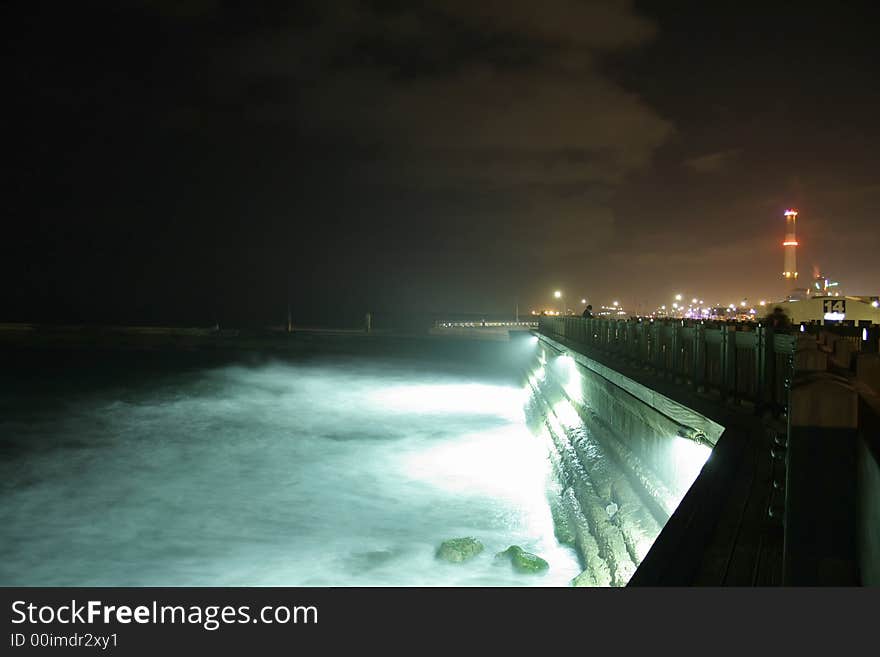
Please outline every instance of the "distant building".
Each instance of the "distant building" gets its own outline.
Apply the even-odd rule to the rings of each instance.
[[[808,290],[808,296],[825,297],[829,297],[834,296],[839,297],[844,295],[839,282],[832,280],[827,276],[821,272],[817,272],[814,278],[812,286]]]
[[[793,323],[806,323],[817,322],[822,324],[831,323],[847,324],[855,326],[870,324],[880,324],[880,299],[876,296],[813,296],[807,299],[797,300],[789,300],[775,304],[783,309]]]

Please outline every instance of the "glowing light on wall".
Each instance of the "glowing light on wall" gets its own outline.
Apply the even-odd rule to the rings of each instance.
[[[672,456],[675,466],[676,480],[675,484],[677,492],[682,495],[688,490],[711,455],[711,448],[704,444],[699,443],[689,439],[676,436],[672,440]]]
[[[541,367],[537,368],[530,379],[532,381],[532,385],[536,385],[536,383],[543,382],[546,377],[546,368],[542,365]]]
[[[563,388],[568,396],[576,402],[581,402],[583,397],[582,379],[576,361],[570,355],[560,355],[557,362],[562,372]]]
[[[782,246],[798,246],[800,242],[796,241],[784,241]]]
[[[577,411],[568,399],[563,399],[552,406],[553,413],[562,426],[567,427],[575,427],[580,425],[582,421]]]
[[[824,314],[824,320],[840,321],[845,319],[845,313],[830,312]]]

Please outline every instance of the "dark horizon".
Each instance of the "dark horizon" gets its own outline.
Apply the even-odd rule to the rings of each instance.
[[[4,291],[0,321],[209,324],[214,320],[283,324],[289,297],[295,321],[309,323],[361,317],[364,312],[413,314],[474,313],[505,315],[553,306],[552,290],[599,305],[618,299],[631,312],[651,310],[678,292],[714,303],[782,296],[783,210],[798,207],[801,281],[819,267],[852,294],[880,293],[880,244],[872,205],[880,200],[876,26],[880,10],[874,2],[828,7],[744,4],[626,2],[425,2],[415,8],[393,1],[277,3],[235,8],[209,0],[178,2],[131,0],[121,3],[19,3],[11,12],[6,100],[12,111],[7,220],[2,252]]]

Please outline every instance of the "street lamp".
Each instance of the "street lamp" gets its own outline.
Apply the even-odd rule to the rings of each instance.
[[[554,291],[554,296],[557,300],[561,300],[562,296],[562,292],[559,290]],[[564,316],[564,306],[559,314],[563,314]]]

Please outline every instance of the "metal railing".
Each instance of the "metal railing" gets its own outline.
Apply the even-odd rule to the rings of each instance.
[[[433,325],[437,328],[522,328],[538,328],[538,321],[438,321]]]
[[[753,402],[757,409],[781,412],[786,408],[788,387],[792,379],[797,342],[797,327],[781,332],[758,324],[708,323],[692,320],[670,320],[612,319],[541,316],[539,324],[539,332],[552,338],[561,338],[574,348],[583,347],[587,356],[594,350],[627,361],[632,365],[652,370],[656,373],[685,383],[702,392],[716,392],[725,400]]]

